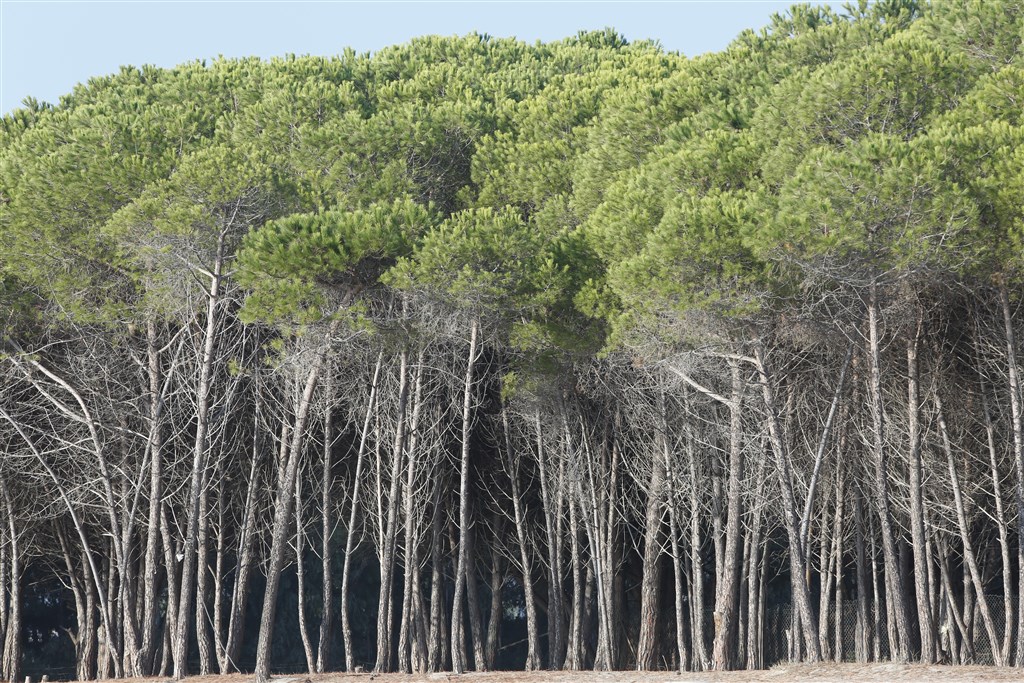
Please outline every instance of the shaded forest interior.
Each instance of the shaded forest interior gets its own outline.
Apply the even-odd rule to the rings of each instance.
[[[763,668],[777,661],[853,660],[1024,666],[1024,412],[1019,344],[1024,296],[1024,5],[1018,0],[880,1],[839,10],[798,5],[719,52],[688,58],[605,29],[542,45],[484,36],[426,37],[372,54],[194,62],[171,69],[129,67],[79,86],[55,105],[29,100],[0,124],[0,676],[13,683],[28,673],[85,679],[250,671],[263,682],[275,671],[688,670]]]

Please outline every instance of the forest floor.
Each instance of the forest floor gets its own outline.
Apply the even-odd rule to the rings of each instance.
[[[903,683],[961,683],[1001,681],[1024,682],[1024,673],[1018,668],[981,666],[937,666],[884,664],[782,664],[767,670],[693,673],[619,671],[613,672],[506,672],[468,673],[460,676],[442,673],[423,675],[389,674],[357,674],[335,673],[309,676],[302,674],[275,675],[273,679],[275,683],[391,683],[412,683],[422,681],[457,681],[464,683],[662,683],[688,682],[729,683],[857,683],[861,682],[880,683],[892,681]],[[185,683],[247,683],[252,678],[245,675],[188,677]]]

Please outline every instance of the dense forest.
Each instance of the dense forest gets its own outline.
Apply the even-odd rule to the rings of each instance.
[[[762,668],[779,659],[1024,664],[1024,414],[1020,340],[1024,334],[1024,8],[1020,0],[879,1],[838,10],[798,5],[720,51],[690,59],[606,29],[543,45],[479,35],[422,38],[371,54],[193,62],[170,69],[129,67],[79,86],[54,105],[28,100],[0,124],[0,671],[11,682],[30,670],[84,679],[254,670],[258,681],[279,670],[700,669]]]

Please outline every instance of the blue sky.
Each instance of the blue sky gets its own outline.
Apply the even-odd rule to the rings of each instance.
[[[666,49],[693,55],[723,48],[741,29],[762,27],[772,15],[793,3],[773,0],[583,1],[540,2],[534,1],[387,1],[129,0],[0,0],[0,113],[15,109],[26,95],[54,103],[77,83],[117,70],[120,65],[154,64],[167,67],[197,58],[259,56],[264,58],[288,53],[334,55],[348,45],[359,51],[371,51],[424,34],[461,35],[472,31],[533,41],[559,39],[580,30],[613,27],[630,39],[658,39]]]

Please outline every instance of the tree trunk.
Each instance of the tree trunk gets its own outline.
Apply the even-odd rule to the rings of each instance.
[[[352,672],[355,666],[351,627],[348,606],[349,584],[351,565],[351,559],[355,543],[356,526],[367,441],[374,409],[381,369],[383,364],[383,352],[379,352],[374,371],[356,458],[356,466],[352,485],[351,506],[349,513],[345,548],[344,553],[340,602],[342,629],[345,653],[345,671]]]
[[[333,384],[328,377],[327,388],[327,404],[325,408],[324,423],[323,462],[321,498],[321,553],[322,577],[322,606],[317,649],[315,673],[324,673],[329,667],[330,648],[333,629],[333,569],[331,543],[333,528],[332,518],[333,512],[333,489],[334,485],[332,452],[333,444],[332,406],[330,400],[333,396]]]
[[[207,307],[203,349],[199,372],[199,381],[196,393],[197,416],[190,484],[186,508],[187,512],[187,528],[182,565],[177,624],[173,639],[174,661],[174,678],[180,681],[187,673],[190,613],[196,569],[197,539],[199,534],[201,489],[204,484],[208,450],[210,396],[219,306],[225,248],[226,232],[222,230],[218,238],[215,261],[209,290],[207,294]]]
[[[253,554],[256,518],[257,514],[255,495],[260,488],[257,484],[258,468],[263,458],[263,450],[260,446],[259,433],[259,419],[261,402],[257,393],[254,415],[252,451],[244,505],[242,527],[237,544],[235,576],[232,589],[226,642],[223,660],[220,665],[221,673],[241,671],[238,662],[245,630],[246,608],[249,592],[249,578],[254,562]]]
[[[302,452],[306,425],[313,395],[327,350],[326,344],[320,349],[311,363],[296,413],[285,471],[285,478],[280,487],[274,518],[271,547],[268,565],[266,589],[261,619],[254,677],[258,683],[267,683],[269,679],[270,658],[277,603],[277,594],[292,517],[295,483]],[[327,336],[328,341],[336,331],[336,324],[332,324]]]
[[[916,331],[907,343],[908,391],[909,469],[910,503],[910,522],[914,563],[914,580],[921,648],[920,655],[922,664],[931,664],[936,661],[935,644],[936,631],[929,604],[930,591],[928,583],[925,541],[922,484],[921,432],[919,421],[920,405],[918,352],[923,322],[921,308],[917,309]]]
[[[505,448],[505,464],[511,484],[511,494],[513,505],[514,521],[518,546],[525,605],[525,612],[527,632],[527,653],[524,670],[531,671],[541,669],[539,634],[530,555],[525,518],[519,485],[519,459],[513,454],[508,417],[506,406],[502,402],[502,420]]]
[[[941,399],[936,389],[932,395],[937,411],[937,421],[948,468],[953,495],[958,526],[963,547],[963,559],[969,571],[971,582],[978,598],[978,605],[988,637],[993,659],[996,666],[1004,666],[1006,662],[1006,653],[1001,649],[1000,644],[984,591],[984,586],[977,563],[976,556],[970,538],[965,506],[953,455]]]
[[[644,544],[641,587],[640,624],[638,640],[636,669],[640,671],[650,671],[658,668],[658,621],[661,579],[660,575],[661,535],[664,512],[664,489],[666,469],[667,434],[663,433],[658,437],[660,442],[652,459],[650,478],[648,482],[644,534]],[[663,398],[660,405],[662,432],[667,424]]]
[[[800,534],[800,522],[797,517],[795,497],[792,486],[793,479],[792,466],[785,437],[774,400],[774,391],[761,346],[757,345],[755,349],[756,362],[761,382],[763,398],[767,413],[769,438],[774,453],[782,499],[784,523],[788,538],[791,576],[796,577],[794,581],[794,598],[795,608],[799,612],[808,661],[813,663],[821,660],[821,653],[818,629],[818,619],[812,607],[810,591],[807,580],[807,560],[803,543]]]
[[[406,417],[409,392],[408,369],[408,352],[404,348],[400,354],[399,389],[396,426],[392,445],[391,477],[387,504],[387,518],[381,529],[382,536],[379,555],[381,581],[378,603],[377,626],[377,649],[374,673],[390,672],[392,667],[393,585],[397,538],[397,516],[402,478],[401,474],[406,436]]]
[[[297,477],[294,489],[295,503],[295,523],[296,573],[297,591],[296,596],[299,631],[307,666],[307,673],[314,673],[316,667],[315,658],[307,622],[305,606],[306,593],[305,588],[305,570],[304,566],[305,544],[305,536],[303,510],[302,487],[301,477]]]
[[[1018,598],[1016,654],[1015,665],[1024,668],[1024,543],[1019,539],[1024,539],[1024,425],[1022,413],[1022,400],[1016,352],[1015,330],[1013,324],[1013,312],[1010,305],[1008,290],[1005,281],[1000,281],[998,289],[999,298],[1003,317],[1006,343],[1008,375],[1008,388],[1010,396],[1013,440],[1013,452],[1016,477],[1017,535]]]
[[[910,657],[909,626],[904,597],[905,593],[900,569],[890,508],[888,487],[889,467],[885,441],[885,431],[880,359],[880,344],[878,322],[877,286],[873,283],[870,289],[868,309],[870,379],[869,384],[869,402],[872,421],[874,468],[874,490],[879,521],[885,567],[887,600],[892,602],[896,636],[895,642],[890,641],[890,653],[893,660],[902,663],[908,662]]]
[[[452,671],[457,674],[465,673],[465,664],[463,657],[463,605],[468,575],[470,571],[468,553],[470,526],[469,488],[470,466],[470,444],[475,365],[478,357],[478,345],[479,323],[474,319],[471,325],[470,342],[465,377],[462,419],[462,432],[459,499],[459,531],[458,550],[451,624],[452,656]]]

